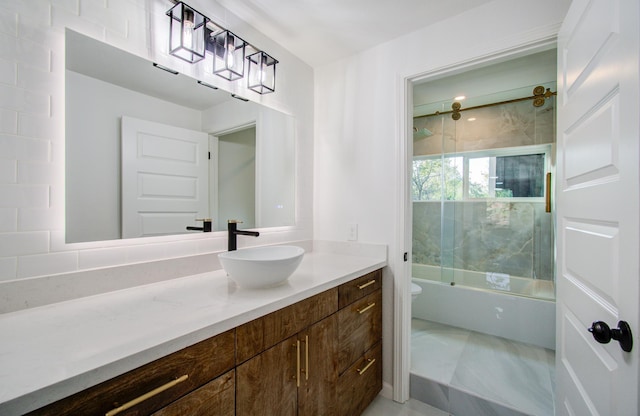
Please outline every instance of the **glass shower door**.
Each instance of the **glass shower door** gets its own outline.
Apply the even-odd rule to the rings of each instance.
[[[551,192],[548,174],[552,174],[554,169],[553,148],[555,141],[555,99],[551,96],[535,107],[530,99],[498,104],[479,105],[477,109],[456,111],[451,102],[439,103],[437,112],[414,119],[414,160],[413,183],[414,203],[413,252],[414,276],[454,285],[462,285],[548,299],[554,299],[554,257],[553,213],[549,209],[547,197]],[[490,102],[495,96],[467,99],[467,106],[479,102]]]

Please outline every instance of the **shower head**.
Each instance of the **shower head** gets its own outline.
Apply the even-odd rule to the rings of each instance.
[[[418,129],[415,126],[413,129],[413,139],[416,140],[420,140],[433,135],[431,131],[426,128]]]

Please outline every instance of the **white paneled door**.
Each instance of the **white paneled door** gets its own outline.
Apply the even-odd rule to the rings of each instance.
[[[557,246],[557,382],[556,415],[608,415],[635,416],[639,414],[638,394],[639,390],[639,281],[639,155],[639,41],[640,9],[638,0],[574,0],[560,32],[558,43],[558,111]],[[630,352],[623,351],[622,343],[614,339],[607,343],[599,343],[588,329],[597,320],[616,330],[620,320],[630,325],[634,344]],[[601,330],[603,342],[609,337]]]
[[[122,117],[122,238],[129,238],[180,233],[186,233],[186,226],[202,226],[202,223],[197,224],[194,219],[208,217],[208,169],[208,134],[153,122],[126,117]]]

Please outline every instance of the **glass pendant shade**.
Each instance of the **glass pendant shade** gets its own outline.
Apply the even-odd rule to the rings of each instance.
[[[170,9],[167,13],[170,19],[170,45],[169,50],[170,54],[191,63],[195,63],[205,58],[205,31],[208,18],[182,2],[178,2],[175,6]]]
[[[213,73],[231,81],[239,79],[244,76],[245,57],[246,42],[228,30],[226,30],[212,36],[210,40],[211,44],[209,47],[212,49],[213,57]]]
[[[271,93],[275,91],[276,64],[279,62],[264,52],[260,51],[251,55],[247,58],[249,66],[248,73],[248,88],[261,94]]]

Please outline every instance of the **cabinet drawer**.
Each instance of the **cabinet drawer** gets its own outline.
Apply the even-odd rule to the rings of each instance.
[[[382,389],[382,352],[381,341],[368,351],[350,367],[347,370],[339,379],[338,389],[339,393],[339,402],[341,409],[340,414],[346,416],[353,416],[361,414]]]
[[[338,289],[334,288],[309,298],[237,327],[237,364],[241,363],[315,323],[336,312],[338,308]]]
[[[339,365],[339,373],[341,374],[369,349],[381,339],[382,335],[381,321],[382,317],[382,291],[378,290],[369,295],[338,311],[339,333],[339,355],[338,359]]]
[[[119,376],[61,400],[31,413],[33,415],[102,415],[161,387],[168,388],[129,408],[117,414],[120,415],[148,415],[212,380],[218,376],[232,369],[234,365],[235,335],[234,329],[188,347]]]
[[[361,277],[339,286],[339,308],[342,308],[382,287],[382,270],[381,269],[371,272]]]
[[[181,398],[157,412],[153,413],[153,416],[233,416],[235,413],[235,370],[232,370]]]

